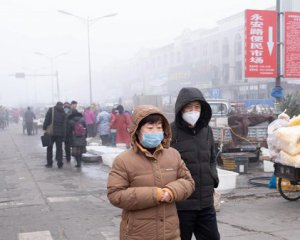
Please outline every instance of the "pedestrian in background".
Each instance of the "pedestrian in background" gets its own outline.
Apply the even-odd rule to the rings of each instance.
[[[43,125],[43,130],[46,131],[48,127],[52,124],[52,132],[48,134],[52,135],[51,136],[51,143],[47,148],[47,163],[45,166],[49,168],[52,167],[53,163],[53,145],[55,142],[56,148],[56,155],[55,160],[56,158],[58,168],[62,168],[63,167],[63,163],[62,161],[63,157],[62,144],[65,136],[66,126],[66,115],[64,111],[63,104],[62,102],[58,102],[55,106],[51,108],[47,111]]]
[[[71,106],[70,106],[72,113],[78,112],[77,109],[78,102],[74,100],[71,101]]]
[[[65,132],[64,143],[64,148],[66,157],[66,161],[69,162],[71,161],[71,154],[70,139],[70,135],[69,137],[68,131]],[[71,104],[69,102],[65,102],[63,106],[65,114],[66,114],[65,122],[65,126],[67,130],[69,128],[68,124],[68,118],[71,114],[72,112],[71,108]]]
[[[200,90],[196,88],[182,88],[179,93],[175,105],[175,121],[171,124],[172,132],[172,139],[171,146],[178,150],[183,160],[191,173],[196,185],[194,193],[186,200],[177,204],[178,215],[180,220],[180,226],[181,240],[191,240],[193,233],[197,240],[209,239],[210,240],[219,240],[220,236],[218,230],[213,196],[214,192],[214,188],[218,187],[219,181],[216,166],[216,159],[214,141],[212,131],[208,124],[212,115],[211,106],[207,103]]]
[[[127,148],[130,148],[130,141],[131,143],[129,131],[130,124],[131,122],[130,117],[128,114],[124,113],[124,108],[122,105],[118,105],[117,107],[118,113],[116,116],[115,124],[116,132],[116,144],[125,144]]]
[[[77,109],[78,102],[74,100],[72,100],[70,105],[67,101],[65,104],[65,105],[64,109],[66,113],[67,111],[66,118],[66,133],[64,143],[65,143],[64,146],[66,157],[66,161],[69,162],[71,161],[71,138],[70,131],[67,130],[70,129],[69,122],[70,119],[69,118],[71,114],[74,114],[78,112]]]
[[[113,108],[110,115],[110,135],[111,145],[114,147],[116,147],[116,136],[117,130],[115,125],[116,119],[117,114],[118,116],[118,110],[115,108]]]
[[[93,130],[94,132],[94,128],[95,122],[96,122],[94,113],[91,108],[90,106],[86,108],[84,112],[84,116],[87,128],[87,137],[93,137],[94,135]]]
[[[189,172],[179,154],[175,149],[169,147],[169,143],[171,138],[171,130],[168,121],[158,108],[151,106],[141,106],[135,109],[132,118],[132,124],[130,130],[131,136],[132,148],[122,153],[115,158],[108,180],[108,198],[113,205],[123,209],[120,227],[120,239],[141,240],[151,240],[155,239],[174,240],[180,240],[179,224],[175,202],[181,201],[187,198],[194,190],[194,182]]]
[[[34,123],[34,119],[36,118],[34,113],[32,112],[30,107],[27,107],[27,109],[24,114],[23,121],[24,121],[27,132],[28,135],[32,135],[33,131]]]
[[[70,137],[70,145],[72,148],[72,156],[74,156],[76,160],[77,165],[76,163],[75,167],[80,168],[81,166],[82,158],[82,154],[86,152],[86,148],[87,142],[86,143],[87,132],[86,125],[84,117],[81,113],[77,112],[73,112],[68,118],[68,134]]]
[[[104,108],[106,107],[102,107],[98,115],[97,116],[98,132],[100,136],[101,141],[103,146],[107,146],[110,145],[110,113]]]

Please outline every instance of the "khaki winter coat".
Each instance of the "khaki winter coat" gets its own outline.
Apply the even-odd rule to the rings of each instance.
[[[189,197],[194,190],[194,182],[189,171],[186,167],[179,154],[175,149],[169,147],[171,136],[171,130],[168,122],[161,112],[156,107],[150,106],[141,106],[136,108],[132,116],[131,137],[133,148],[120,154],[115,158],[108,180],[108,197],[111,203],[115,206],[123,209],[120,227],[120,240],[180,240],[179,222],[175,202],[182,201]],[[153,154],[142,148],[137,142],[136,130],[140,121],[147,116],[156,113],[162,115],[164,120],[163,125],[165,138]],[[167,188],[172,192],[173,200],[167,203],[162,203],[158,201],[158,188]]]

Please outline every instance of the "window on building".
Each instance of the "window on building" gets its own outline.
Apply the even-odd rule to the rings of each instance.
[[[162,63],[160,55],[159,57],[158,55],[157,60],[158,67],[160,67]]]
[[[167,55],[165,53],[163,56],[163,64],[165,65],[169,64],[168,63]]]
[[[181,53],[179,51],[177,54],[177,63],[181,63]]]
[[[172,51],[169,55],[169,61],[171,65],[174,64],[174,54]]]
[[[228,39],[226,38],[223,39],[222,48],[222,56],[225,58],[229,57],[229,46]]]
[[[213,41],[212,44],[212,48],[213,54],[215,54],[219,53],[219,50],[218,41]]]
[[[197,56],[197,48],[195,45],[192,49],[192,54],[193,58],[196,58]]]
[[[235,80],[238,81],[242,80],[242,63],[241,61],[237,61],[235,64]]]
[[[208,54],[208,48],[207,44],[204,44],[203,47],[203,56],[207,56]]]
[[[156,59],[153,57],[152,64],[154,69],[155,67],[156,69]]]
[[[222,84],[225,84],[229,82],[229,64],[225,63],[227,64],[223,64],[222,77]]]
[[[212,67],[212,73],[211,71],[212,80],[213,84],[218,84],[219,82],[219,70],[217,66],[215,65],[213,66]]]
[[[234,44],[234,52],[236,57],[241,55],[242,53],[242,40],[240,34],[236,34]]]

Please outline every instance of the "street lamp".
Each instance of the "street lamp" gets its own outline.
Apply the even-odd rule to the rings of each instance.
[[[108,14],[103,16],[97,17],[90,19],[89,17],[83,18],[85,17],[78,16],[69,12],[62,10],[58,10],[59,14],[60,13],[74,17],[80,20],[86,25],[87,29],[88,50],[88,61],[89,79],[89,86],[90,100],[90,104],[92,104],[92,83],[91,70],[91,66],[90,49],[90,25],[101,19],[106,18],[112,17],[117,15],[117,13]]]
[[[48,58],[50,61],[50,72],[52,88],[52,103],[54,103],[54,96],[53,77],[55,75],[56,77],[57,94],[58,102],[60,99],[59,83],[58,78],[58,73],[57,70],[55,74],[53,72],[53,65],[54,59],[55,59],[61,56],[69,54],[67,52],[63,52],[59,54],[54,56],[50,56],[40,52],[34,52],[34,54]]]

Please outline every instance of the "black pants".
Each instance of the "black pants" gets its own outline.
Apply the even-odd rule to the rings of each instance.
[[[53,162],[53,146],[54,142],[56,146],[56,154],[57,166],[61,167],[63,164],[62,160],[63,156],[62,148],[63,138],[62,136],[52,136],[51,139],[51,145],[47,147],[47,164],[52,166]]]
[[[102,143],[103,146],[109,146],[110,144],[110,139],[108,134],[106,135],[100,135],[100,136]]]
[[[94,137],[94,124],[88,124],[87,127],[87,136],[90,137]]]
[[[71,159],[71,149],[70,142],[69,140],[65,140],[64,143],[64,148],[67,162],[68,161],[72,160]]]
[[[220,237],[217,224],[216,213],[214,207],[211,207],[200,210],[186,211],[178,211],[178,213],[180,224],[181,240],[191,240],[192,237],[193,232],[197,240],[219,240]]]

